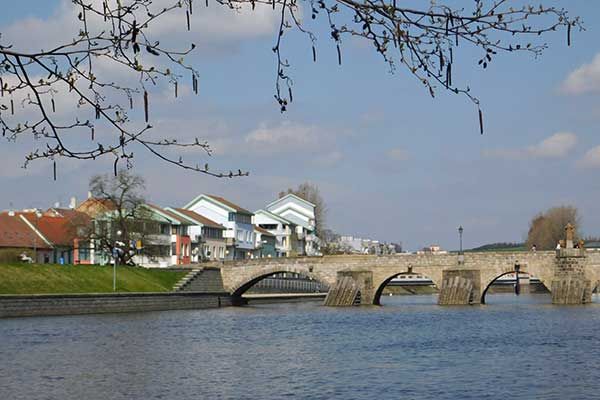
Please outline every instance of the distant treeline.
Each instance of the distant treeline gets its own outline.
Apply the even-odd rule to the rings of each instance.
[[[466,251],[499,251],[518,250],[522,250],[526,247],[524,243],[518,243],[501,242],[497,243],[486,244]]]

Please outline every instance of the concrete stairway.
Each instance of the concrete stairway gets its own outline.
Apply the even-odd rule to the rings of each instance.
[[[360,305],[361,295],[359,288],[351,277],[343,277],[332,287],[331,287],[325,299],[324,304],[326,306],[347,306]]]
[[[174,286],[174,291],[188,291],[208,293],[225,293],[220,268],[206,267],[205,268],[195,269],[191,271]]]
[[[201,268],[194,268],[175,284],[173,288],[173,291],[182,291],[185,286],[189,284],[189,282],[195,278],[202,270]]]

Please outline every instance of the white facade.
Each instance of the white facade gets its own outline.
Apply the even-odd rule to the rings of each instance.
[[[222,233],[228,244],[226,254],[226,259],[241,258],[249,258],[255,246],[255,234],[252,222],[252,213],[247,212],[239,207],[233,207],[232,203],[221,201],[217,196],[202,195],[197,197],[183,208],[191,210],[224,226],[227,229]]]
[[[253,221],[255,225],[257,225],[268,231],[275,236],[276,240],[275,246],[278,257],[285,257],[293,254],[304,255],[304,240],[299,240],[296,233],[297,228],[304,229],[282,217],[265,210],[259,210],[254,213]]]
[[[304,242],[301,254],[310,255],[318,255],[318,239],[315,235],[315,205],[293,194],[288,194],[266,206],[266,211],[284,218],[296,225],[296,236],[299,240]]]

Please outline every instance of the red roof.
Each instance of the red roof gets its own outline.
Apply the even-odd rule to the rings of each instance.
[[[21,217],[22,213],[11,215],[8,213],[0,213],[0,247],[23,248],[33,248],[35,244],[36,247],[45,249],[50,248],[46,242],[29,227],[25,221]]]
[[[205,195],[227,206],[236,210],[236,211],[244,214],[253,215],[253,213],[219,196],[211,195]]]
[[[221,229],[226,229],[224,226],[212,220],[193,211],[180,208],[173,208],[178,212],[184,215],[193,220],[201,223],[202,225]]]
[[[24,214],[24,217],[49,241],[54,245],[69,246],[73,246],[73,241],[77,236],[77,228],[86,226],[90,221],[90,217],[81,212],[73,211],[68,217],[43,215],[38,218],[32,213]]]

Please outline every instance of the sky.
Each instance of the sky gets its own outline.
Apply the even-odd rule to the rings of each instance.
[[[538,59],[526,54],[499,54],[486,70],[476,67],[480,53],[463,49],[452,79],[468,85],[481,102],[485,118],[485,135],[479,135],[476,107],[465,97],[439,91],[433,99],[415,78],[400,68],[393,74],[371,47],[357,39],[343,40],[343,65],[338,67],[335,47],[321,23],[314,26],[319,38],[317,42],[318,62],[313,64],[310,43],[299,34],[289,34],[282,49],[290,62],[294,85],[294,102],[283,115],[273,99],[276,62],[272,50],[276,37],[276,15],[268,9],[236,14],[214,3],[207,9],[196,6],[190,34],[179,31],[184,20],[177,18],[162,27],[162,36],[176,44],[194,42],[198,47],[188,59],[200,72],[199,96],[192,95],[189,87],[183,87],[178,100],[164,95],[164,88],[155,88],[153,119],[156,132],[171,137],[198,137],[210,141],[215,153],[209,160],[212,168],[249,170],[248,178],[219,179],[169,166],[143,152],[136,153],[135,171],[146,179],[146,196],[151,202],[165,206],[181,206],[200,193],[218,194],[248,209],[258,210],[276,198],[278,192],[307,181],[317,184],[328,206],[326,225],[338,233],[402,243],[409,251],[436,243],[449,250],[458,248],[458,225],[464,228],[463,241],[466,248],[494,242],[516,242],[524,240],[532,216],[550,207],[569,204],[579,208],[583,234],[600,236],[600,41],[600,3],[584,0],[552,1],[583,19],[586,32],[574,32],[572,46],[567,48],[564,31],[543,37],[550,47]],[[59,161],[59,179],[53,182],[50,163],[40,161],[23,170],[24,156],[34,145],[26,140],[18,143],[0,142],[0,208],[51,207],[56,202],[66,205],[71,197],[86,198],[90,175],[112,172],[111,160],[88,162]],[[69,0],[21,0],[0,14],[0,43],[13,42],[25,48],[64,39],[69,23]]]

